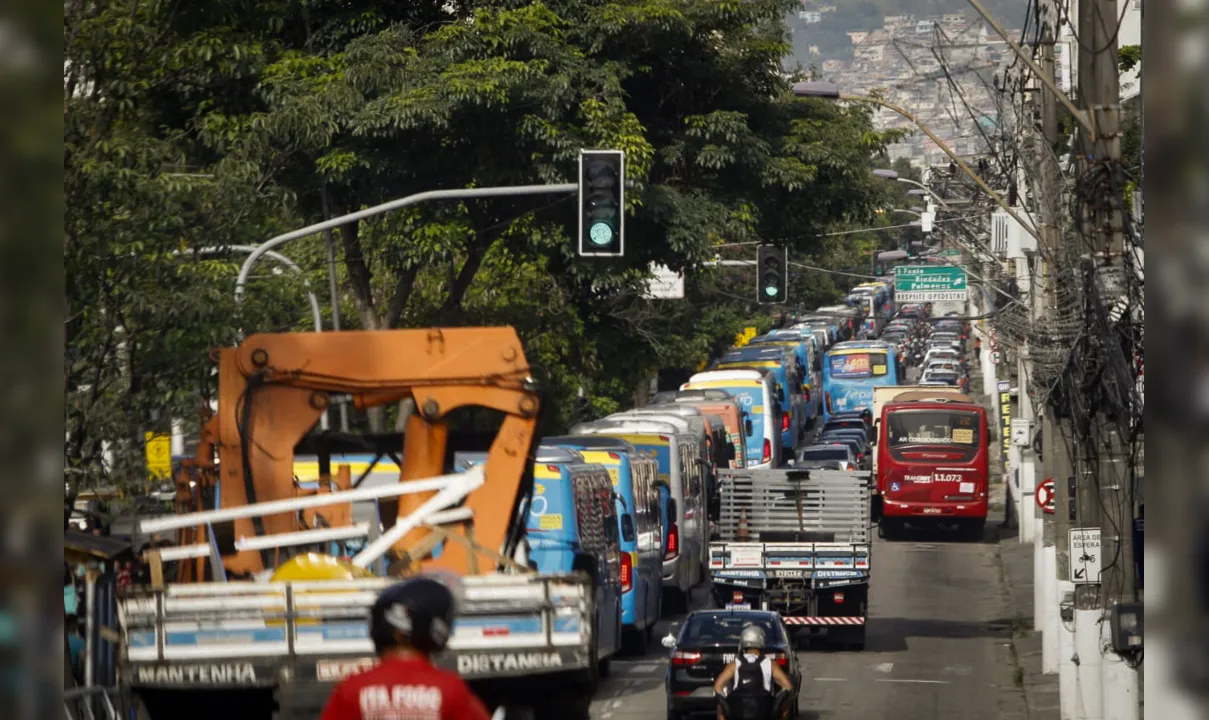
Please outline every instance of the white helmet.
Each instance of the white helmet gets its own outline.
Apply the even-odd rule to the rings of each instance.
[[[749,625],[742,630],[740,635],[739,650],[742,652],[749,649],[755,649],[762,650],[765,648],[766,638],[764,630],[756,625]]]

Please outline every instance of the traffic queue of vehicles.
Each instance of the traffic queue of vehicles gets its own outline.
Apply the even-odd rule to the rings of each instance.
[[[907,327],[894,313],[889,284],[872,283],[840,305],[824,307],[729,351],[674,391],[661,393],[644,406],[573,426],[568,434],[536,439],[529,409],[509,417],[533,452],[531,463],[516,463],[497,435],[490,451],[461,452],[441,439],[442,453],[340,450],[330,444],[281,467],[256,445],[256,475],[237,454],[239,443],[201,448],[188,480],[206,488],[192,511],[147,524],[143,531],[180,531],[183,545],[161,554],[176,580],[128,596],[119,606],[128,681],[155,716],[171,712],[177,692],[216,687],[264,691],[279,715],[311,712],[332,684],[370,660],[363,618],[368,600],[395,572],[390,565],[425,557],[464,576],[470,595],[440,662],[457,669],[490,704],[524,704],[535,695],[568,718],[587,717],[587,700],[623,645],[644,650],[663,611],[685,612],[691,589],[709,579],[720,611],[710,622],[724,626],[726,612],[770,613],[786,642],[818,635],[863,647],[872,551],[869,535],[876,495],[884,533],[896,532],[903,519],[985,520],[988,429],[984,410],[940,386],[903,387],[906,365],[900,344],[857,337]],[[942,321],[933,332],[932,383],[962,363],[949,349],[967,330],[960,322]],[[411,541],[414,529],[464,521],[473,512],[477,537],[465,549],[444,532]],[[308,333],[271,336],[298,367],[315,362]],[[334,366],[322,378],[324,391],[363,392],[365,378]],[[448,375],[469,393],[491,375],[482,359]],[[669,684],[702,672],[692,658],[707,653],[685,646],[682,665],[669,666]],[[433,498],[409,500],[399,478],[431,478]],[[400,349],[431,345],[431,332],[390,331]],[[353,336],[323,341],[345,345],[332,358],[365,355]],[[246,367],[231,363],[257,349],[248,346],[221,357],[233,379]],[[452,341],[483,347],[483,337],[446,331]],[[489,341],[507,349],[519,345],[508,328]],[[252,410],[267,428],[274,400]],[[236,595],[247,616],[226,618]],[[895,387],[925,395],[885,397]],[[817,444],[796,451],[816,428]],[[239,522],[234,537],[215,528]],[[522,387],[514,392],[530,405],[537,404]],[[310,379],[282,373],[302,388]],[[517,350],[482,356],[518,357]],[[277,530],[258,527],[277,517]]]

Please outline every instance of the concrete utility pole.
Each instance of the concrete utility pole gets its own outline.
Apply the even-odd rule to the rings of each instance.
[[[1111,439],[1107,448],[1085,443],[1078,463],[1079,527],[1098,530],[1097,566],[1100,570],[1099,584],[1077,587],[1075,607],[1076,646],[1080,659],[1080,706],[1088,720],[1138,720],[1138,674],[1111,650],[1111,628],[1106,616],[1111,605],[1134,597],[1132,555],[1121,551],[1128,547],[1132,512],[1119,512],[1122,502],[1128,502],[1129,488],[1113,488],[1115,478],[1127,478],[1128,473],[1111,471],[1124,467]],[[1084,136],[1082,171],[1107,163],[1110,168],[1120,165],[1120,118],[1117,37],[1119,0],[1078,0],[1079,87],[1083,108],[1096,132]],[[1120,188],[1096,193],[1080,219],[1085,237],[1094,239],[1096,250],[1107,254],[1105,265],[1120,265],[1124,248]],[[1109,421],[1102,417],[1079,419],[1090,423],[1093,438],[1112,438]]]
[[[1046,322],[1046,317],[1051,316],[1055,302],[1055,283],[1051,273],[1045,271],[1059,250],[1063,223],[1058,215],[1058,204],[1054,200],[1062,195],[1063,178],[1052,149],[1058,143],[1057,98],[1049,88],[1054,87],[1054,31],[1047,23],[1041,30],[1040,49],[1043,86],[1039,94],[1041,121],[1041,134],[1037,156],[1042,168],[1038,174],[1041,191],[1038,198],[1043,240],[1035,270],[1038,280],[1035,286],[1034,321]],[[1034,547],[1034,577],[1035,625],[1042,633],[1042,672],[1059,673],[1059,632],[1066,632],[1060,619],[1059,604],[1062,598],[1059,589],[1057,546],[1057,518],[1066,512],[1066,504],[1058,502],[1055,494],[1055,512],[1049,515],[1037,507],[1038,527]],[[1057,460],[1059,436],[1055,432],[1053,411],[1044,404],[1044,398],[1038,398],[1043,402],[1038,408],[1042,437],[1042,481],[1053,481],[1055,491],[1065,484],[1066,473],[1059,473]],[[1073,634],[1068,633],[1068,644],[1073,647]]]

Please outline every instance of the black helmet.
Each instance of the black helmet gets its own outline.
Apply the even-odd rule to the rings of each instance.
[[[459,602],[460,588],[450,586],[447,581],[428,576],[419,576],[394,584],[381,592],[371,609],[369,630],[376,652],[380,653],[397,645],[396,633],[406,636],[413,648],[426,653],[437,652],[444,648],[451,634]]]

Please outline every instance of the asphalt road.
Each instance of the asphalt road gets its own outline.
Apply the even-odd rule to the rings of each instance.
[[[1001,577],[992,528],[985,543],[958,543],[943,535],[920,536],[897,542],[875,541],[872,595],[866,649],[861,652],[844,652],[818,648],[798,653],[806,673],[799,700],[802,720],[894,718],[901,720],[1023,717],[1023,691],[1017,686],[1010,641],[1012,630],[1006,592]],[[663,683],[668,651],[655,642],[644,657],[616,657],[609,677],[603,680],[592,705],[592,716],[600,720],[661,719],[667,717]],[[694,598],[693,608],[707,607],[708,593],[700,587]],[[671,619],[661,622],[656,637],[666,635]]]

